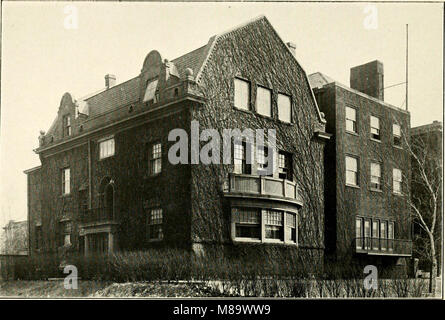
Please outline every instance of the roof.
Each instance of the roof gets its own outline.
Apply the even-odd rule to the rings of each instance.
[[[417,134],[429,132],[438,131],[442,131],[443,127],[443,126],[442,122],[438,121],[433,121],[433,123],[428,124],[415,127],[411,128],[411,134]]]
[[[102,89],[94,93],[88,95],[80,99],[77,102],[81,113],[88,115],[88,121],[108,113],[115,111],[121,107],[134,103],[140,100],[140,96],[141,92],[140,87],[139,75],[118,85],[116,85],[108,89]],[[208,43],[171,61],[177,68],[180,78],[186,77],[186,69],[191,68],[197,82],[199,82],[202,73],[216,43],[225,36],[233,32],[260,21],[265,20],[281,41],[284,47],[289,49],[282,39],[264,15],[255,18],[227,31],[214,36],[209,39]],[[321,122],[326,122],[321,115],[314,96],[313,99]],[[50,135],[55,130],[56,118],[46,135]],[[295,60],[305,75],[308,83],[307,74],[298,62]]]
[[[324,74],[320,72],[315,72],[317,73],[310,74],[308,77],[311,88],[322,88],[324,85],[335,82],[335,80]]]
[[[320,89],[324,86],[329,84],[333,84],[346,90],[378,103],[389,108],[402,112],[409,114],[409,112],[404,109],[395,106],[388,103],[384,101],[371,96],[360,91],[349,87],[339,82],[320,72],[317,72],[309,75],[309,80],[311,88]]]

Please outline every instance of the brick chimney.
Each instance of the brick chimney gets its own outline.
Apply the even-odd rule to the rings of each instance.
[[[106,76],[105,74],[105,85],[107,89],[108,89],[114,86],[116,82],[116,76],[111,74],[107,74]]]
[[[377,60],[371,62],[351,68],[350,71],[350,87],[354,89],[383,101],[384,99],[384,74],[383,63]]]

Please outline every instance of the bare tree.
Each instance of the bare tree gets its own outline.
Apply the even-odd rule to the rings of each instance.
[[[429,143],[427,138],[420,136],[412,137],[411,142],[404,136],[403,138],[406,149],[411,157],[412,163],[411,179],[404,179],[406,184],[411,182],[411,188],[405,188],[411,192],[406,198],[410,206],[413,222],[418,225],[426,234],[425,248],[423,253],[427,255],[428,259],[431,264],[431,268],[429,288],[429,293],[435,293],[437,269],[438,268],[437,239],[440,235],[439,218],[442,200],[441,196],[442,188],[442,165],[440,151],[438,151],[433,144]]]

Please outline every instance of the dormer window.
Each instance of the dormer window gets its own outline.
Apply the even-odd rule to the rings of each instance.
[[[64,136],[71,136],[72,130],[71,122],[71,118],[70,115],[65,115],[67,116],[64,116],[63,120],[64,132]]]
[[[143,102],[148,102],[153,101],[151,102],[156,103],[157,102],[159,97],[159,93],[157,90],[158,81],[157,79],[155,80],[150,81],[152,82],[148,82],[144,97]]]

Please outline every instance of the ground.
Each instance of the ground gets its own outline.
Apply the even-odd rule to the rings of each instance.
[[[135,283],[114,283],[98,281],[84,281],[80,280],[78,283],[78,289],[65,289],[63,280],[55,280],[51,281],[0,281],[0,297],[20,297],[24,298],[41,297],[47,298],[66,297],[210,297],[221,296],[218,292],[209,288],[203,284],[183,283],[170,284],[166,283],[141,282]]]
[[[235,282],[230,283],[218,281],[204,282],[144,282],[112,283],[113,282],[78,280],[78,289],[65,289],[63,280],[58,279],[46,281],[25,281],[21,280],[9,281],[0,281],[0,297],[35,298],[84,297],[97,298],[134,298],[141,297],[154,298],[158,297],[163,298],[175,297],[180,298],[238,296],[288,297],[298,297],[302,298],[313,297],[325,298],[336,297],[350,298],[357,297],[372,297],[376,298],[387,297],[432,297],[427,292],[427,283],[425,279],[409,280],[410,286],[405,282],[398,280],[382,280],[379,284],[379,291],[374,293],[363,291],[363,282],[356,280],[352,282],[330,280],[324,281],[310,280],[297,284],[285,285],[288,281],[258,281]],[[439,279],[435,298],[441,297],[440,290],[441,284]]]

